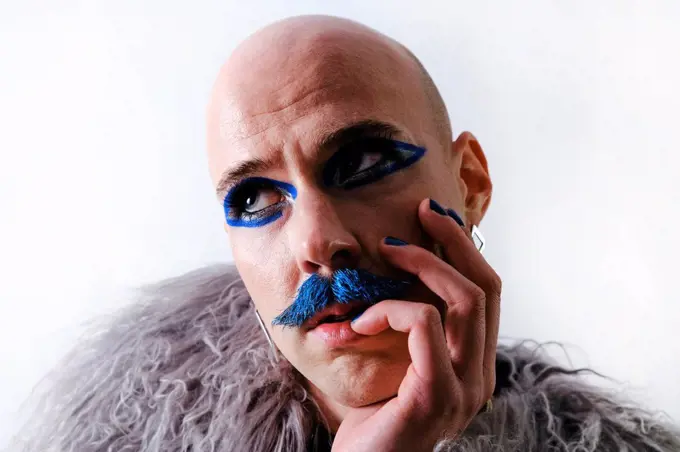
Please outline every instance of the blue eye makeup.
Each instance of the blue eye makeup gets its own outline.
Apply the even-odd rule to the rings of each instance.
[[[327,162],[323,170],[322,176],[324,184],[328,187],[339,188],[348,190],[366,185],[377,181],[395,172],[405,168],[417,162],[426,152],[425,148],[404,142],[380,137],[367,137],[347,144],[337,151]]]
[[[284,182],[262,177],[251,177],[238,182],[227,194],[223,203],[227,224],[234,227],[260,227],[275,221],[283,215],[283,210],[286,204],[297,197],[297,191],[294,186]]]
[[[351,140],[343,145],[326,161],[321,173],[322,182],[328,188],[349,190],[376,182],[402,169],[409,167],[421,159],[426,152],[425,148],[386,137],[370,136]],[[229,190],[223,202],[227,225],[234,227],[261,227],[273,222],[283,216],[283,211],[297,196],[297,189],[291,184],[263,177],[249,177],[239,182]]]

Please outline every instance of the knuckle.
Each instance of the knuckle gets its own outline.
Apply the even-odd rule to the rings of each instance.
[[[466,291],[466,300],[462,303],[460,303],[457,309],[460,314],[465,317],[469,317],[474,313],[480,311],[485,306],[486,294],[481,288],[475,285],[471,285]]]
[[[432,305],[423,303],[419,310],[418,316],[418,320],[421,324],[428,325],[438,325],[441,321],[439,311]]]
[[[470,298],[476,302],[479,303],[484,303],[485,299],[486,299],[486,295],[485,291],[481,288],[477,286],[474,286],[470,288]]]
[[[490,292],[496,294],[500,294],[502,290],[502,280],[500,276],[494,271],[492,270],[491,274],[489,278],[488,286]]]

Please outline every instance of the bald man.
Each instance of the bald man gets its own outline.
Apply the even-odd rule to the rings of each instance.
[[[208,163],[238,272],[228,266],[208,267],[145,289],[143,298],[66,360],[47,396],[46,406],[55,406],[32,432],[24,450],[87,451],[430,451],[434,450],[469,451],[678,451],[680,435],[667,421],[581,379],[579,370],[564,369],[523,343],[512,347],[498,345],[501,280],[480,253],[486,243],[478,227],[491,201],[492,185],[483,149],[473,135],[465,131],[454,139],[445,105],[425,69],[405,47],[371,29],[344,19],[309,15],[280,21],[253,34],[235,50],[218,75],[208,109]]]

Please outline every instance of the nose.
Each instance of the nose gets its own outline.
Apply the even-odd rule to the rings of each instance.
[[[361,253],[361,247],[357,239],[346,226],[346,222],[338,214],[331,200],[321,193],[300,193],[295,202],[291,216],[286,225],[290,247],[295,256],[297,264],[301,271],[308,274],[317,273],[323,276],[330,276],[334,270],[344,268],[354,268],[358,265]]]

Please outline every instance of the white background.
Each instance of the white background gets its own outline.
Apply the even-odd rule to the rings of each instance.
[[[680,2],[629,1],[395,2],[311,2],[113,0],[42,2],[2,0],[0,14],[0,446],[17,424],[16,410],[33,385],[75,339],[79,323],[126,301],[120,290],[230,258],[219,207],[212,193],[205,162],[204,111],[209,90],[219,67],[237,43],[260,26],[289,15],[321,12],[355,18],[401,41],[418,54],[439,85],[450,110],[455,134],[468,129],[477,135],[488,156],[495,187],[494,199],[482,229],[489,241],[487,257],[504,279],[502,336],[566,342],[576,365],[588,365],[621,381],[637,399],[680,420],[680,306],[677,271],[680,179],[680,63]]]

